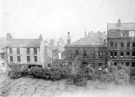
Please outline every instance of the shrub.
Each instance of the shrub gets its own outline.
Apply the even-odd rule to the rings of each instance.
[[[89,66],[90,67],[87,67],[85,71],[83,72],[85,72],[85,76],[86,76],[88,80],[93,79],[94,79],[95,75],[95,69],[93,67]]]
[[[135,84],[135,68],[131,68],[130,78],[130,82],[131,84]]]
[[[69,70],[65,68],[56,67],[52,67],[48,69],[49,68],[35,67],[31,67],[29,71],[29,74],[32,75],[37,78],[41,78],[53,80],[58,80],[63,78],[67,78],[69,75]]]
[[[70,75],[70,70],[67,68],[62,68],[58,71],[60,71],[61,77],[62,78],[68,78]]]
[[[108,66],[108,71],[106,72],[103,71],[101,77],[101,81],[106,82],[113,82],[117,84],[125,84],[129,83],[129,79],[130,79],[128,72],[127,73],[126,69],[123,68],[126,68],[120,65],[117,66],[119,67],[113,66]]]
[[[44,78],[44,69],[41,67],[35,67],[35,70],[33,67],[33,70],[31,70],[33,76],[37,78]]]
[[[84,71],[80,71],[80,70],[79,68],[77,74],[75,74],[71,75],[69,79],[66,81],[68,81],[67,84],[74,84],[78,86],[86,86],[87,84],[87,78],[85,76],[85,72]]]
[[[61,75],[59,71],[51,71],[50,74],[51,72],[50,77],[50,79],[53,80],[57,80],[61,79]]]
[[[26,65],[22,64],[12,64],[10,67],[9,74],[8,74],[10,78],[11,78],[15,79],[20,77],[25,76],[28,74],[28,67]]]

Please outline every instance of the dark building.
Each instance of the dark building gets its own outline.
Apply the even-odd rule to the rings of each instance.
[[[135,67],[135,22],[133,23],[134,22],[126,23],[121,23],[121,21],[119,18],[117,23],[108,23],[107,26],[107,43],[108,55],[108,59],[109,61],[113,61],[115,66],[116,65],[119,63],[123,64],[123,65]]]
[[[71,66],[73,62],[77,56],[81,56],[80,62],[81,60],[82,67],[84,66],[91,65],[95,67],[101,66],[105,64],[106,64],[106,54],[107,48],[105,42],[105,40],[101,37],[105,36],[103,34],[105,33],[101,33],[99,32],[97,33],[89,33],[89,35],[84,37],[85,38],[82,38],[70,44],[69,40],[72,41],[70,40],[72,39],[68,38],[67,43],[68,43],[65,47],[65,56],[66,56],[65,58],[66,62],[70,65],[71,63]],[[70,37],[69,35],[71,34],[68,33],[68,37]]]

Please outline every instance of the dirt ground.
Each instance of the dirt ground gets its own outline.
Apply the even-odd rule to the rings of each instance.
[[[41,79],[37,79],[29,77],[24,77],[17,79],[13,79],[7,78],[5,75],[7,74],[2,74],[4,75],[0,75],[0,80],[1,78],[0,85],[0,97],[135,97],[135,86],[127,85],[123,86],[111,84],[105,85],[107,84],[103,84],[98,81],[88,81],[88,85],[84,87],[81,87],[73,85],[68,85],[66,84],[66,80],[54,81],[45,80]]]

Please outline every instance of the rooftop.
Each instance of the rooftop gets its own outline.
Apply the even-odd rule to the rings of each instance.
[[[9,40],[6,46],[7,47],[23,47],[21,48],[26,47],[40,47],[41,40],[39,39],[13,39]]]
[[[120,26],[118,26],[118,23],[108,23],[107,26],[107,30],[117,29],[122,30],[135,30],[135,22],[131,22],[127,23],[120,23]]]
[[[65,46],[74,47],[74,46],[77,47],[82,46],[80,47],[84,46],[85,48],[85,46],[98,47],[105,47],[103,40],[103,36],[105,36],[101,34],[103,33],[89,33],[89,35],[87,37],[83,38],[80,39],[76,41],[69,45],[67,45]]]

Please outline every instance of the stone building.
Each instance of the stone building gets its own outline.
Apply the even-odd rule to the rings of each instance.
[[[39,38],[35,39],[13,39],[11,34],[9,33],[8,32],[6,37],[7,39],[6,54],[7,52],[7,62],[8,64],[12,63],[23,64],[34,64],[32,65],[37,64],[35,65],[40,64],[40,60],[39,56],[40,58],[39,52],[40,48],[40,44],[42,40],[41,34]]]
[[[119,63],[123,64],[123,65],[135,67],[135,22],[125,23],[121,23],[121,21],[119,18],[117,23],[108,23],[107,26],[107,43],[108,55],[108,59],[109,61],[113,61],[115,66],[116,65]]]
[[[70,43],[71,41],[70,37],[70,33],[68,32],[67,46],[66,44],[65,49],[65,59],[66,63],[69,63],[67,64],[72,65],[73,62],[77,56],[81,56],[81,60],[80,60],[82,65],[81,67],[83,68],[88,65],[91,65],[95,67],[101,66],[106,64],[106,50],[107,52],[106,42],[104,38],[103,40],[102,34],[103,34],[105,33],[98,32],[96,33],[92,32],[87,35],[85,35],[85,37],[78,40],[72,43]]]

